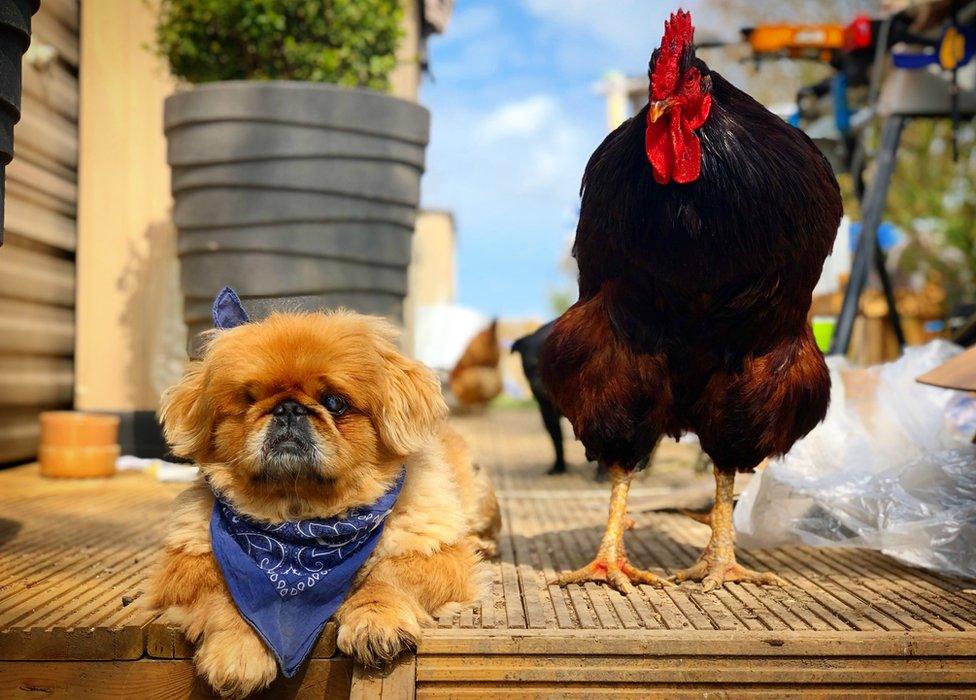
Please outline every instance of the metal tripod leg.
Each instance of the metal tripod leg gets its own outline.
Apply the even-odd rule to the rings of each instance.
[[[889,315],[899,348],[902,352],[906,344],[904,333],[896,303],[893,286],[886,265],[886,255],[881,249],[879,241],[875,235],[874,257],[877,272],[879,276],[889,311]]]
[[[877,234],[883,216],[888,190],[896,162],[896,156],[906,117],[897,115],[887,117],[882,128],[881,143],[876,162],[876,171],[862,202],[862,225],[841,310],[828,354],[845,354],[848,349],[861,295],[867,282],[871,265],[875,266],[881,280],[898,341],[903,347],[904,338],[889,276],[885,267],[885,260],[877,239]]]

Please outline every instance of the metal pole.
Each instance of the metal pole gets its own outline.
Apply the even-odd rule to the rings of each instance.
[[[889,317],[899,346],[899,350],[903,351],[906,344],[904,333],[896,303],[893,286],[886,267],[886,254],[881,250],[880,243],[875,235],[874,259],[888,307]]]
[[[883,215],[889,186],[896,162],[896,155],[906,117],[899,115],[891,115],[885,120],[882,130],[880,147],[876,160],[876,171],[863,200],[862,213],[862,225],[852,266],[850,277],[835,331],[828,354],[845,354],[849,346],[854,323],[858,310],[860,297],[867,281],[871,265],[880,258],[875,254],[878,245],[877,234]]]

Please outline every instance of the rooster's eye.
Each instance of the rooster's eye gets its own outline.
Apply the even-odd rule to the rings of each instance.
[[[337,395],[331,394],[323,397],[322,404],[329,412],[335,416],[341,416],[348,410],[348,402],[342,397]]]

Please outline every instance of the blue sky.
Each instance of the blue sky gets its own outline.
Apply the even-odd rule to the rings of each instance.
[[[659,41],[665,18],[679,3],[644,0],[460,0],[446,35],[432,38],[429,45],[432,74],[422,89],[422,101],[432,112],[432,133],[423,188],[424,207],[453,210],[457,221],[459,302],[491,315],[548,317],[552,314],[548,294],[555,287],[575,287],[563,266],[575,226],[579,181],[587,158],[605,134],[604,101],[592,88],[609,69],[635,73],[643,72],[652,49]],[[682,3],[694,12],[695,1]]]
[[[740,27],[763,21],[848,21],[856,11],[875,8],[879,0],[799,0],[787,3],[754,3],[746,0],[489,0],[459,0],[446,34],[430,38],[429,47],[432,76],[425,79],[421,99],[432,112],[432,132],[423,187],[423,206],[453,211],[457,220],[459,302],[491,315],[551,317],[550,291],[555,288],[570,289],[575,300],[575,283],[564,268],[575,227],[579,183],[587,158],[605,135],[605,103],[592,87],[611,69],[634,75],[644,74],[651,51],[658,45],[667,15],[681,5],[692,12],[699,35],[735,40]],[[728,56],[714,53],[702,57],[732,81],[768,101],[790,101],[799,84],[796,64],[785,61],[756,70]]]

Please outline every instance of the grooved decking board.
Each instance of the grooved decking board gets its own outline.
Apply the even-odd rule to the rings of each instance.
[[[146,659],[139,661],[62,661],[56,662],[22,661],[0,662],[0,698],[106,698],[122,700],[170,700],[175,698],[212,699],[216,697],[195,671],[192,662],[185,660],[165,660]],[[253,697],[268,700],[283,698],[321,698],[325,700],[342,700],[349,697],[353,666],[349,658],[314,659],[290,679],[279,677],[269,688]]]
[[[735,632],[735,639],[751,640],[757,635],[811,633],[806,642],[815,645],[819,634],[846,633],[855,641],[868,632],[911,633],[924,636],[963,632],[963,644],[976,644],[976,585],[913,569],[879,554],[857,550],[794,548],[739,552],[742,562],[758,569],[773,569],[792,584],[784,589],[733,584],[714,594],[702,594],[699,584],[688,583],[661,591],[644,585],[632,596],[622,596],[603,586],[591,584],[560,587],[547,584],[558,571],[584,565],[594,554],[607,513],[609,487],[593,481],[592,467],[584,464],[578,444],[570,445],[571,474],[563,476],[545,476],[551,450],[532,413],[494,413],[490,420],[477,416],[455,418],[455,425],[468,439],[479,462],[490,471],[501,500],[505,521],[498,563],[502,586],[495,586],[493,601],[483,605],[496,611],[491,625],[481,627],[518,636],[525,630],[615,630],[625,637],[652,630],[694,636],[713,631]],[[665,442],[659,449],[651,469],[637,476],[632,491],[630,512],[637,526],[624,536],[633,562],[665,575],[691,564],[708,538],[708,527],[673,513],[648,512],[642,508],[676,493],[693,494],[712,489],[710,474],[694,474],[690,467],[698,452],[694,446]],[[461,643],[460,630],[473,627],[463,611],[451,621]],[[429,636],[451,637],[443,625]]]
[[[0,661],[51,660],[136,660],[145,656],[163,659],[184,659],[192,656],[192,647],[167,622],[145,608],[142,598],[150,568],[159,552],[171,501],[186,485],[160,483],[142,474],[122,473],[108,480],[51,480],[40,477],[35,465],[0,471]],[[335,625],[329,624],[312,652],[315,658],[329,658],[335,654]]]
[[[109,480],[47,480],[39,476],[36,465],[0,471],[0,659],[64,659],[87,660],[138,659],[145,651],[144,629],[155,616],[140,603],[148,568],[159,549],[170,501],[184,488],[179,485],[164,485],[138,474],[121,474]]]
[[[471,444],[477,460],[492,474],[505,518],[498,558],[490,564],[495,577],[489,599],[439,618],[421,642],[415,662],[408,660],[388,682],[344,668],[354,686],[359,682],[403,690],[414,672],[418,698],[513,693],[599,695],[598,691],[675,696],[683,688],[749,693],[815,687],[817,694],[925,692],[945,695],[976,686],[976,584],[913,569],[874,552],[796,548],[741,551],[740,561],[757,569],[774,569],[791,584],[783,589],[734,584],[708,596],[694,582],[661,591],[644,585],[628,597],[594,584],[560,587],[548,584],[557,572],[585,564],[594,553],[607,512],[608,486],[595,482],[577,444],[568,445],[570,474],[545,477],[552,451],[534,413],[512,411],[454,418],[454,424]],[[28,670],[56,684],[76,672],[102,674],[113,684],[121,661],[140,659],[130,673],[185,675],[192,649],[173,628],[140,605],[148,570],[159,549],[171,500],[184,486],[160,484],[141,474],[123,474],[108,480],[54,481],[42,479],[34,466],[0,471],[0,670],[5,683]],[[625,536],[633,563],[666,574],[692,563],[708,535],[707,527],[676,514],[651,510],[681,500],[696,501],[712,493],[711,476],[692,472],[696,448],[664,442],[651,469],[635,478],[631,500],[635,528]],[[335,628],[328,628],[313,656],[323,660],[335,654]]]
[[[547,584],[557,572],[586,564],[596,549],[607,514],[609,487],[593,482],[593,467],[585,464],[578,444],[569,446],[570,475],[546,476],[551,450],[534,414],[512,413],[455,418],[480,463],[492,473],[505,518],[492,598],[427,632],[417,653],[417,697],[600,697],[623,694],[644,697],[670,697],[707,692],[745,696],[764,692],[839,697],[866,695],[963,696],[976,691],[976,584],[917,570],[873,552],[806,548],[741,551],[739,560],[755,569],[773,569],[791,583],[784,589],[732,584],[713,594],[702,594],[699,584],[687,583],[662,591],[643,585],[629,597],[595,584],[560,587]],[[698,448],[670,443],[660,445],[651,470],[636,476],[630,499],[635,528],[624,536],[633,563],[666,575],[691,564],[708,538],[708,527],[673,513],[655,512],[656,508],[699,503],[713,492],[712,476],[692,472]]]

